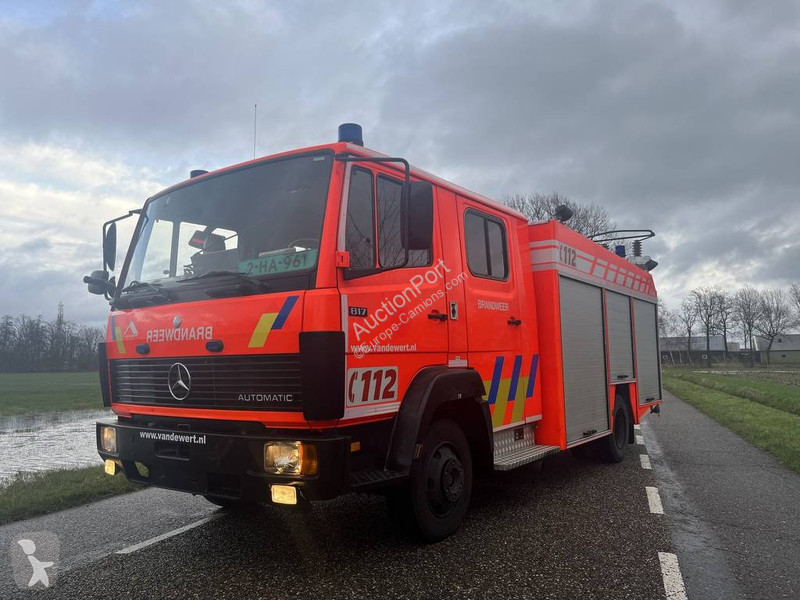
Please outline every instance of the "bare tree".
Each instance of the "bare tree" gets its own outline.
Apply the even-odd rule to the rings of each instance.
[[[757,289],[747,285],[737,291],[733,296],[732,304],[733,318],[742,332],[746,347],[749,348],[750,360],[751,367],[754,364],[754,359],[753,338],[756,324],[760,318],[761,312],[761,296]]]
[[[734,322],[733,313],[733,296],[731,293],[719,290],[717,320],[718,329],[723,338],[723,362],[727,362],[728,342],[728,335]]]
[[[800,320],[800,284],[794,282],[790,287],[789,294],[798,320]]]
[[[698,318],[696,308],[693,301],[689,298],[685,298],[681,304],[680,310],[676,312],[676,316],[677,320],[680,324],[682,333],[685,333],[687,337],[687,351],[688,361],[691,365],[691,341],[693,332]]]
[[[706,356],[707,366],[711,367],[711,357],[710,340],[717,330],[719,317],[720,299],[721,293],[719,289],[706,287],[692,290],[690,296],[695,307],[698,321],[702,328],[706,341]]]
[[[573,212],[573,216],[566,224],[571,228],[585,236],[590,237],[596,234],[615,229],[617,225],[610,218],[606,210],[601,206],[590,202],[586,203],[579,203],[557,192],[550,194],[515,194],[504,196],[502,202],[522,213],[532,222],[546,221],[553,218],[556,208],[562,204],[568,206]]]
[[[776,337],[784,334],[796,323],[787,296],[782,290],[775,290],[765,290],[760,293],[760,314],[755,323],[755,331],[768,341],[767,352],[767,363],[770,364],[770,352]]]

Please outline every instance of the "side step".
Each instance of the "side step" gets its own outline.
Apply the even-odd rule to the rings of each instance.
[[[494,460],[494,471],[507,471],[538,460],[552,454],[558,453],[561,449],[557,446],[537,445],[529,446],[510,452],[506,453],[501,456],[496,456]]]
[[[353,491],[359,491],[359,490],[382,486],[405,477],[403,473],[396,472],[378,468],[368,469],[351,473],[349,479],[350,486]]]

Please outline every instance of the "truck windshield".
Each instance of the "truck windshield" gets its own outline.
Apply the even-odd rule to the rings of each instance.
[[[141,229],[136,239],[128,270],[120,287],[123,291],[156,286],[180,289],[182,282],[197,278],[207,280],[221,274],[244,275],[255,278],[289,277],[313,270],[316,266],[333,157],[332,152],[284,158],[205,178],[157,196],[146,204]]]

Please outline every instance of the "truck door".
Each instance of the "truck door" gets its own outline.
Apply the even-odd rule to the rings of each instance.
[[[487,391],[494,428],[524,421],[524,408],[531,368],[531,356],[523,356],[521,326],[525,316],[521,314],[518,279],[523,274],[518,272],[518,262],[512,259],[510,249],[515,247],[511,238],[517,232],[505,215],[488,210],[485,206],[460,197],[458,201],[461,230],[469,280],[465,284],[465,314],[467,320],[469,363],[481,373]]]
[[[342,320],[347,350],[346,398],[345,419],[396,412],[405,390],[416,372],[425,366],[446,363],[448,342],[447,307],[443,277],[446,272],[440,263],[441,249],[438,214],[434,213],[433,251],[406,251],[401,243],[400,205],[402,181],[391,171],[375,166],[349,165],[343,203],[344,218],[340,224],[339,247],[349,253],[350,267],[339,270],[338,281],[342,306]]]

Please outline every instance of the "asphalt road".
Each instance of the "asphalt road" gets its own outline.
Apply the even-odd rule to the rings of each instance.
[[[236,514],[218,510],[201,499],[161,490],[148,490],[0,528],[0,548],[8,548],[26,532],[49,531],[59,536],[61,547],[57,578],[50,589],[21,592],[13,581],[8,559],[0,567],[0,597],[77,598],[200,598],[498,598],[666,598],[659,553],[676,553],[689,598],[777,598],[797,589],[797,576],[785,566],[798,562],[797,524],[781,520],[797,515],[798,478],[763,455],[678,400],[667,398],[661,418],[651,417],[641,430],[646,446],[632,445],[623,464],[610,465],[578,460],[568,453],[547,458],[542,470],[528,466],[478,483],[469,517],[456,535],[436,545],[419,545],[389,523],[381,498],[359,495],[316,504],[308,512],[267,507],[254,514]],[[752,502],[776,504],[789,513],[763,515],[745,534],[737,524],[762,508]],[[115,552],[180,528],[197,524],[185,531],[124,555]],[[647,487],[657,489],[665,514],[653,513]],[[782,486],[771,493],[757,488],[764,472]],[[715,448],[715,438],[723,445],[713,464],[705,462]],[[639,454],[650,454],[653,469],[644,469]],[[737,462],[745,466],[746,473],[733,477]]]
[[[786,469],[769,454],[748,444],[741,438],[687,404],[666,393],[662,417],[650,416],[641,427],[658,481],[665,512],[669,517],[671,537],[678,556],[689,598],[710,598],[799,599],[800,593],[800,476]]]

